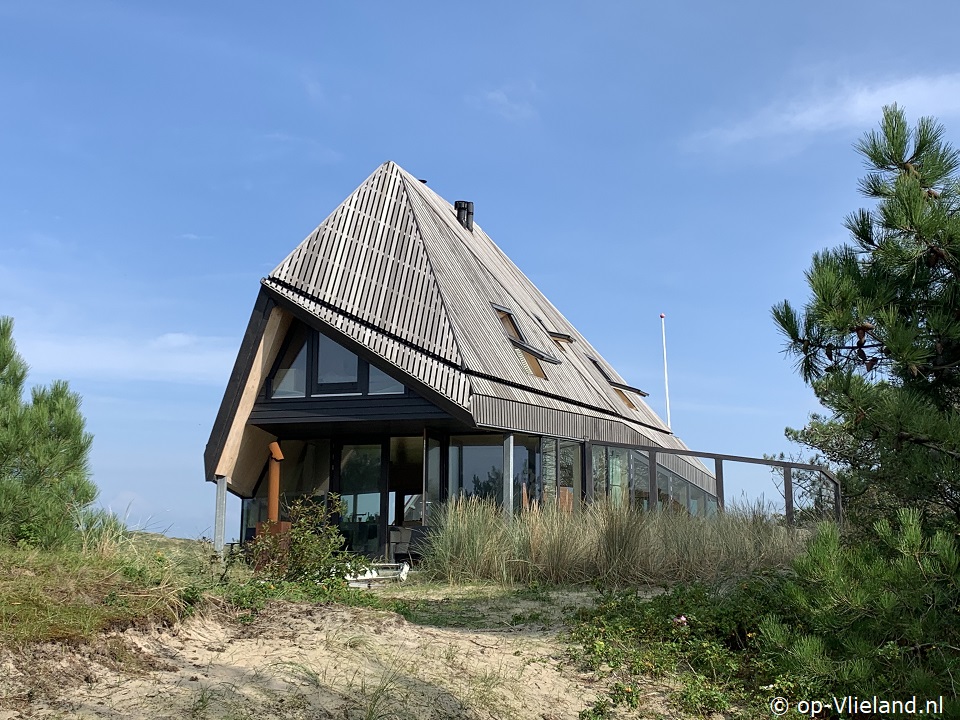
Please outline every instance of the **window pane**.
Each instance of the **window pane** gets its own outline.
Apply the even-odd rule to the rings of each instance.
[[[293,335],[281,359],[275,375],[271,383],[271,398],[304,397],[306,393],[306,380],[307,360],[306,333],[298,330]]]
[[[542,493],[544,503],[556,501],[557,493],[557,440],[554,438],[544,437],[542,440]]]
[[[592,450],[593,478],[594,488],[594,500],[599,501],[605,498],[607,494],[607,461],[606,446],[593,445]]]
[[[689,491],[689,495],[690,499],[689,504],[690,513],[697,516],[702,516],[706,514],[705,502],[706,496],[705,491],[697,486],[691,484]]]
[[[649,485],[649,465],[648,458],[645,452],[637,450],[631,450],[632,464],[634,496],[635,506],[639,509],[650,510]]]
[[[527,510],[542,501],[540,437],[517,433],[514,437],[513,466],[513,503],[515,512],[520,509]]]
[[[608,447],[609,477],[609,488],[610,502],[614,505],[620,507],[629,503],[629,452],[626,448]]]
[[[497,314],[507,335],[511,338],[522,342],[522,337],[518,328],[511,314],[497,309]]]
[[[358,374],[359,358],[352,353],[324,335],[319,335],[319,351],[317,380],[320,385],[350,383],[358,383]]]
[[[558,503],[560,508],[569,512],[579,507],[579,503],[581,496],[582,481],[581,477],[582,467],[581,460],[582,448],[580,443],[566,440],[559,440],[558,492]]]
[[[476,495],[502,503],[503,493],[503,439],[501,435],[487,436],[451,436],[450,441],[450,473],[465,496]]]
[[[405,392],[405,388],[402,384],[374,366],[370,364],[369,369],[369,394],[373,395],[378,394],[401,394]]]

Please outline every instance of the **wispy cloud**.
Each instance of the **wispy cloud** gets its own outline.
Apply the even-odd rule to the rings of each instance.
[[[511,122],[518,122],[530,120],[537,116],[537,111],[533,102],[538,92],[535,84],[533,81],[510,83],[496,88],[483,91],[465,97],[467,103],[477,108],[497,115]]]
[[[226,338],[198,336],[184,333],[167,333],[154,337],[141,339],[122,337],[83,335],[79,336],[57,335],[17,335],[18,350],[28,361],[32,374],[50,378],[85,379],[113,381],[152,381],[184,384],[221,385],[226,381],[236,354],[236,340]]]
[[[771,103],[746,117],[696,134],[689,138],[687,144],[690,149],[732,146],[752,141],[776,138],[808,139],[818,134],[853,128],[866,128],[877,124],[882,106],[896,103],[905,108],[912,118],[928,115],[944,118],[960,115],[960,73],[928,76],[921,75],[877,82],[840,81],[830,88]]]

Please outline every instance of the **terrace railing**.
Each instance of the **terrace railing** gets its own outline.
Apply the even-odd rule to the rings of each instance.
[[[719,508],[724,508],[724,462],[732,462],[764,465],[782,470],[786,521],[791,524],[795,521],[795,503],[793,475],[794,470],[808,471],[818,473],[820,478],[826,480],[833,492],[833,502],[834,518],[839,523],[842,519],[841,491],[839,482],[836,477],[828,468],[818,465],[791,461],[688,450],[667,448],[657,446],[646,445],[634,447],[647,453],[649,464],[649,490],[651,498],[657,498],[657,474],[658,464],[656,460],[658,454],[669,454],[713,459],[715,464],[716,491]]]

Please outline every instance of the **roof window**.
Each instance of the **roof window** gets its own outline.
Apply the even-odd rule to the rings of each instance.
[[[636,388],[614,380],[600,363],[594,357],[586,356],[594,366],[611,386],[616,394],[627,407],[631,409],[636,409],[636,405],[628,396],[627,392],[635,393],[641,397],[645,397],[649,394],[637,388]]]
[[[516,321],[512,312],[502,306],[492,305],[506,334],[514,346],[514,350],[521,363],[521,366],[527,374],[543,379],[548,379],[541,363],[541,359],[556,363],[558,361],[537,350],[527,343]]]

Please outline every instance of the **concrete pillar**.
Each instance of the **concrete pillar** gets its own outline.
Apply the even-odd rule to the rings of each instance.
[[[217,476],[216,483],[215,517],[214,534],[214,549],[217,554],[222,555],[225,543],[225,533],[226,499],[227,495],[226,488],[228,478],[224,476]]]
[[[503,504],[504,514],[507,519],[513,518],[513,481],[514,469],[513,462],[514,436],[512,433],[504,434],[503,453]]]

